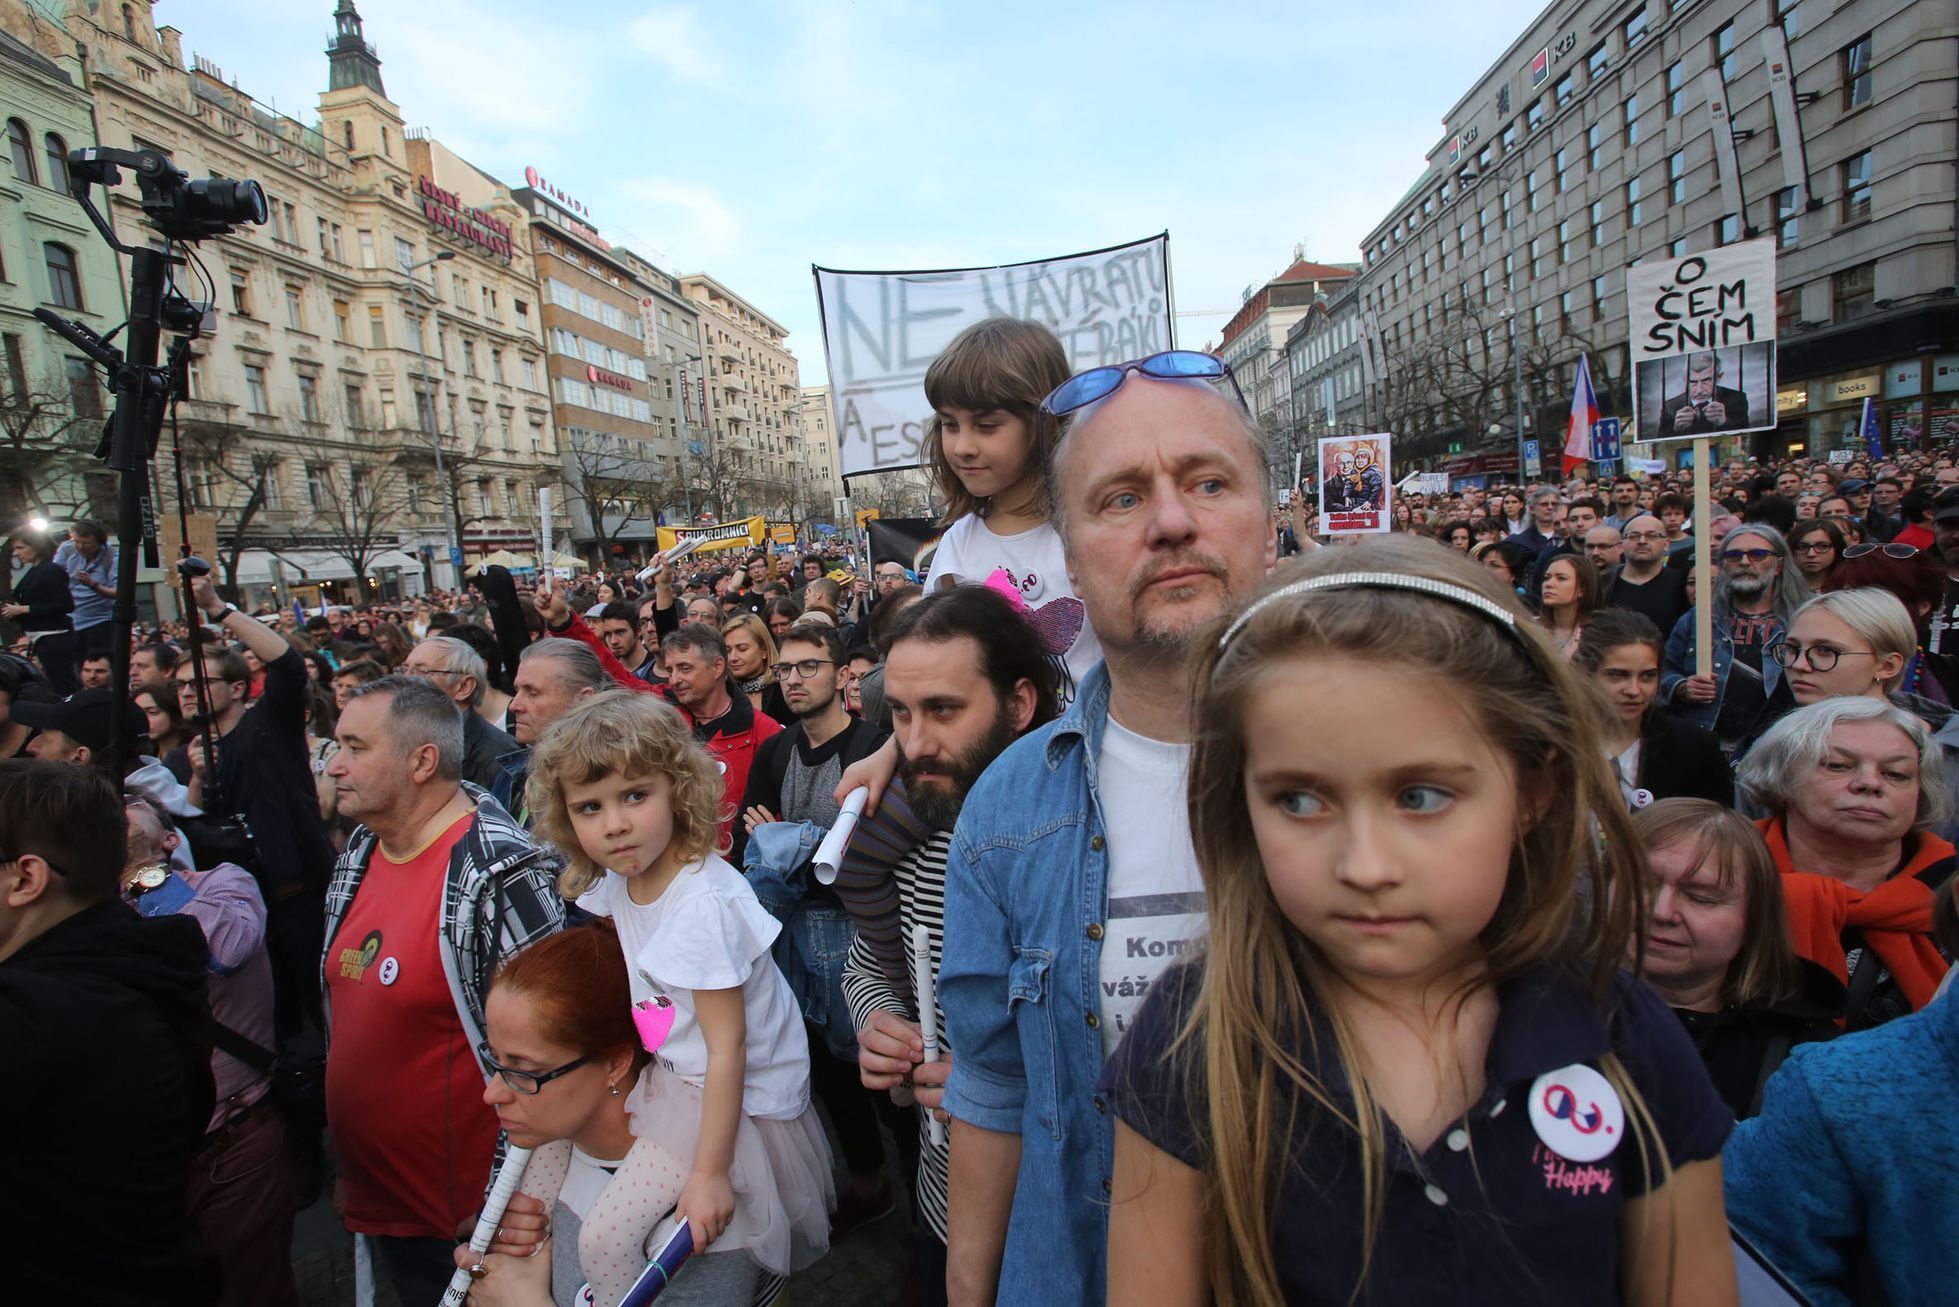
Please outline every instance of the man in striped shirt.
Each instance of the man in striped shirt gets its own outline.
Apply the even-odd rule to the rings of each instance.
[[[946,855],[954,825],[969,789],[989,763],[1023,733],[1054,719],[1058,710],[1056,668],[1031,623],[1018,616],[1000,595],[982,586],[965,584],[916,601],[897,619],[884,666],[884,685],[899,751],[899,777],[922,838],[893,868],[901,940],[909,940],[915,923],[927,927],[935,974],[942,949]],[[908,1086],[921,1110],[917,1187],[920,1222],[919,1275],[925,1303],[945,1302],[947,1149],[930,1141],[924,1112],[938,1111],[953,1061],[940,1014],[941,1060],[925,1064],[914,985],[905,968],[904,949],[879,951],[874,941],[892,939],[891,921],[861,918],[844,977],[844,992],[858,1029],[860,1074],[865,1087],[882,1092]],[[853,895],[845,899],[856,913],[862,901]]]

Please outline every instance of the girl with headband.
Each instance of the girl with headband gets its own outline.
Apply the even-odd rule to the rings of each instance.
[[[1418,538],[1388,536],[1314,554],[1208,639],[1199,669],[1188,808],[1210,914],[1209,941],[1155,985],[1101,1082],[1118,1122],[1111,1180],[1109,1301],[1167,1303],[1660,1302],[1735,1303],[1737,1289],[1723,1211],[1719,1152],[1733,1122],[1675,1017],[1654,995],[1618,969],[1644,923],[1644,874],[1623,803],[1599,747],[1591,696],[1517,601],[1474,564]]]

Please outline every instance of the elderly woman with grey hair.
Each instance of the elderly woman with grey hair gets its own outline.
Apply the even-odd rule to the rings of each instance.
[[[1845,1028],[1856,1031],[1917,1010],[1928,1003],[1951,965],[1932,939],[1933,906],[1938,893],[1954,875],[1955,847],[1929,830],[1946,815],[1950,800],[1939,746],[1918,717],[1877,697],[1832,697],[1798,709],[1772,727],[1746,756],[1737,775],[1743,796],[1772,814],[1759,823],[1781,877],[1796,953],[1827,968],[1847,986]]]

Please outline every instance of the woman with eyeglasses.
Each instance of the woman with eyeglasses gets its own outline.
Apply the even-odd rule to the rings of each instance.
[[[773,669],[776,661],[776,643],[764,621],[753,613],[742,611],[727,619],[720,628],[726,642],[729,674],[749,700],[751,706],[786,727],[797,719],[787,703]]]
[[[1836,522],[1823,518],[1811,518],[1799,522],[1787,536],[1796,568],[1813,589],[1819,589],[1839,562],[1845,545],[1843,532]]]
[[[486,1061],[495,1071],[483,1094],[510,1143],[533,1150],[520,1190],[549,1212],[546,1234],[529,1257],[493,1253],[480,1258],[465,1245],[457,1248],[457,1265],[483,1267],[468,1294],[471,1307],[573,1307],[586,1302],[618,1302],[645,1265],[645,1242],[672,1210],[686,1179],[686,1169],[654,1139],[635,1137],[626,1098],[651,1060],[636,1026],[625,957],[612,921],[604,918],[546,937],[508,958],[499,969],[485,998]],[[726,1301],[699,1295],[710,1286],[682,1271],[662,1299],[669,1303]]]
[[[1904,689],[1942,705],[1959,705],[1959,667],[1951,653],[1933,654],[1928,651],[1931,621],[1942,604],[1947,583],[1945,570],[1935,554],[1896,541],[1885,544],[1870,542],[1850,545],[1822,588],[1829,591],[1875,587],[1896,596],[1910,616],[1918,644],[1906,673]]]

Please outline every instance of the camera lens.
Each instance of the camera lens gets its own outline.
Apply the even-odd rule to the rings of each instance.
[[[195,218],[234,224],[243,223],[263,224],[269,219],[267,204],[261,185],[254,181],[212,177],[188,182],[188,207]]]

